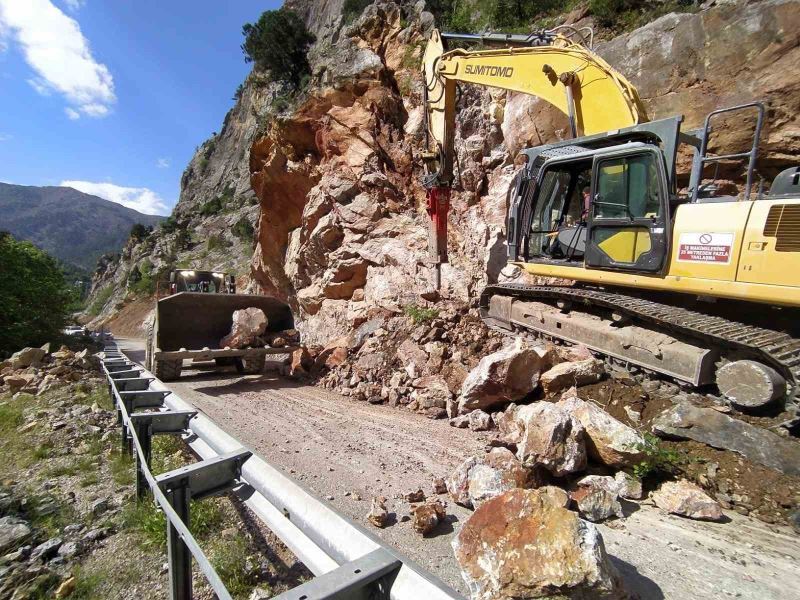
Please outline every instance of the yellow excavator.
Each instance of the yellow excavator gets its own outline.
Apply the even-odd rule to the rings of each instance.
[[[572,139],[523,150],[525,162],[509,190],[506,236],[509,262],[543,282],[563,279],[563,284],[490,284],[481,295],[481,315],[488,325],[509,333],[537,335],[584,345],[613,361],[645,373],[664,375],[690,387],[716,389],[742,410],[791,414],[784,425],[794,432],[800,425],[795,398],[800,380],[800,340],[797,336],[797,309],[800,304],[800,167],[790,167],[777,175],[768,191],[753,186],[764,108],[758,101],[709,113],[701,130],[682,132],[682,116],[650,121],[633,84],[590,49],[590,34],[567,27],[528,35],[469,35],[432,33],[423,57],[428,152],[423,155],[430,221],[430,249],[434,263],[447,261],[447,214],[453,181],[458,84],[467,83],[534,95],[554,105],[568,117]],[[708,141],[720,120],[750,123],[754,136],[748,150],[711,154]],[[737,196],[720,195],[716,172],[744,163],[746,176],[743,191]],[[692,152],[692,168],[687,190],[679,194],[675,158],[684,146]],[[447,42],[479,43],[485,48],[444,50]],[[712,167],[714,178],[703,176]]]

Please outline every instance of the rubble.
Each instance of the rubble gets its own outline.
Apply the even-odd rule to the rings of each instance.
[[[645,444],[645,440],[637,431],[617,420],[602,409],[591,403],[575,397],[559,401],[556,405],[561,407],[568,412],[581,423],[586,432],[588,453],[591,458],[609,466],[621,467],[632,466],[641,461],[644,456],[642,450]]]
[[[557,364],[542,374],[539,380],[545,395],[552,395],[572,387],[578,387],[599,381],[604,373],[603,361],[593,358],[572,362],[564,362]]]
[[[511,451],[505,448],[493,448],[489,453],[483,456],[467,458],[446,480],[447,489],[451,497],[456,503],[470,508],[477,507],[482,503],[508,490],[516,488],[526,488],[535,482],[533,473],[521,464],[516,458]]]
[[[606,554],[602,538],[594,525],[579,518],[577,514],[562,507],[560,494],[545,488],[534,490],[513,489],[486,502],[468,519],[452,542],[455,555],[472,598],[529,598],[552,597],[579,599],[588,598],[621,599],[626,597],[619,575]]]
[[[478,409],[465,414],[450,419],[450,425],[459,428],[468,428],[473,431],[487,431],[491,429],[493,425],[492,417],[483,410]]]
[[[593,522],[603,521],[613,516],[620,517],[624,515],[619,499],[621,486],[615,478],[608,476],[589,475],[578,481],[575,490],[570,493],[570,497],[576,503],[581,516]]]
[[[524,466],[531,467],[540,465],[556,476],[562,476],[584,470],[588,461],[585,444],[585,430],[579,421],[560,405],[543,402],[538,402],[534,404],[520,407],[515,412],[515,418],[521,426],[523,433],[518,443],[517,457]]]
[[[687,402],[681,402],[668,409],[656,418],[652,425],[653,431],[660,436],[693,440],[714,447],[739,453],[749,460],[788,475],[800,475],[800,445],[793,441],[785,439],[774,433],[741,420],[733,418],[712,409],[697,407]]]
[[[382,496],[377,496],[372,498],[370,511],[367,515],[367,518],[370,523],[377,527],[382,528],[388,525],[389,521],[389,513],[386,506],[387,498]]]
[[[255,341],[257,337],[263,335],[268,325],[268,320],[262,309],[252,307],[248,308],[234,311],[232,317],[232,321],[231,332],[220,340],[220,348],[244,348],[252,345]]]
[[[536,346],[531,347],[518,339],[515,343],[482,359],[476,368],[469,373],[463,384],[458,406],[459,414],[465,414],[476,409],[484,409],[520,400],[533,391],[538,385],[540,374],[550,368],[557,359],[554,349]]]
[[[657,491],[652,494],[652,498],[657,507],[670,513],[694,519],[716,521],[720,521],[725,518],[720,505],[694,484],[685,480],[665,482]]]
[[[446,509],[444,504],[441,500],[435,499],[413,507],[411,511],[412,515],[412,525],[415,531],[425,536],[433,532],[446,517]]]

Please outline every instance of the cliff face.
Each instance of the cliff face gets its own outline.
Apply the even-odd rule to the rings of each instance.
[[[307,342],[323,343],[353,329],[376,312],[425,302],[421,296],[432,289],[432,271],[426,257],[427,219],[419,156],[423,141],[422,84],[418,71],[425,38],[434,21],[422,2],[376,2],[351,24],[341,22],[342,0],[287,0],[287,5],[303,17],[318,39],[309,53],[313,74],[308,94],[291,111],[277,114],[274,101],[278,90],[253,73],[243,85],[242,94],[218,133],[199,148],[183,176],[181,197],[173,215],[179,228],[126,248],[121,261],[97,275],[95,291],[114,284],[117,290],[105,313],[120,301],[127,274],[135,263],[147,260],[160,267],[174,264],[236,271],[251,290],[288,300]],[[637,30],[597,45],[598,52],[636,85],[652,119],[684,113],[686,130],[701,126],[705,114],[714,108],[759,99],[768,102],[768,122],[763,135],[759,170],[768,179],[800,150],[797,108],[800,97],[800,0],[767,0],[759,2],[728,2],[691,14],[669,14]],[[505,264],[506,190],[517,168],[513,163],[521,148],[563,138],[567,132],[566,118],[544,102],[527,96],[465,87],[459,106],[457,130],[458,184],[452,198],[449,246],[451,263],[442,268],[442,296],[466,303],[474,300],[487,282],[520,276]],[[717,130],[714,144],[731,148],[747,145],[747,126],[731,120]],[[588,24],[579,9],[564,18],[571,23]],[[243,221],[256,227],[251,238]]]
[[[251,146],[251,181],[261,203],[257,250],[253,257],[253,277],[263,291],[290,301],[308,341],[322,343],[351,330],[377,309],[399,310],[404,305],[424,302],[420,296],[431,289],[432,272],[426,261],[426,225],[423,190],[419,184],[422,125],[419,55],[432,18],[419,7],[380,1],[368,7],[359,20],[318,44],[314,60],[317,89],[295,113],[272,123],[268,131]],[[715,108],[763,98],[769,105],[769,123],[764,132],[760,169],[769,178],[800,149],[800,132],[797,124],[800,3],[795,0],[771,0],[764,2],[729,3],[693,14],[669,14],[642,28],[599,45],[598,52],[636,84],[652,118],[685,113],[687,130],[701,126],[706,113]],[[493,91],[466,90],[460,104],[457,142],[460,185],[452,198],[449,245],[451,261],[442,271],[443,296],[468,303],[488,281],[519,276],[505,264],[504,226],[507,188],[515,172],[514,159],[521,148],[562,138],[568,129],[565,118],[547,104],[532,97]],[[714,137],[717,147],[745,147],[750,133],[745,123],[730,121]],[[323,23],[323,31],[336,31],[336,20],[328,21],[312,11],[304,13],[309,23]]]

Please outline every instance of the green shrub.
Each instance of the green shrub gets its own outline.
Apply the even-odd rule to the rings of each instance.
[[[160,227],[162,231],[169,234],[174,232],[179,229],[179,225],[176,219],[171,215],[160,223]]]
[[[138,240],[142,240],[149,236],[152,231],[152,226],[148,227],[140,223],[137,223],[132,226],[129,237]]]
[[[230,247],[231,244],[220,234],[212,234],[208,239],[207,243],[207,247],[209,251],[213,251],[219,249],[224,249]]]
[[[255,230],[249,219],[245,216],[243,216],[234,224],[232,231],[233,235],[245,242],[252,241],[255,231]]]
[[[69,309],[75,298],[72,288],[68,286],[56,260],[29,242],[19,241],[8,233],[0,232],[0,266],[3,275],[0,287],[0,356],[27,346],[38,346],[55,338],[66,323]]]
[[[203,204],[199,212],[203,216],[211,216],[219,213],[222,211],[223,207],[220,197],[216,197]]]
[[[365,8],[374,2],[374,0],[345,0],[342,10],[343,17],[345,23],[350,23],[362,14]]]
[[[98,292],[89,307],[88,312],[90,316],[95,316],[99,315],[113,294],[114,288],[112,284],[110,284]]]
[[[420,307],[416,305],[411,305],[404,307],[404,313],[411,318],[415,325],[430,321],[438,317],[439,313],[438,309]]]
[[[257,68],[269,71],[273,80],[286,82],[299,89],[302,78],[310,73],[310,66],[307,59],[307,53],[310,46],[315,40],[314,36],[308,31],[304,22],[297,14],[290,10],[282,9],[264,12],[255,24],[246,23],[241,30],[246,39],[241,47],[247,62],[254,62]]]
[[[644,433],[644,442],[636,448],[645,455],[644,460],[634,466],[633,473],[636,478],[643,479],[652,475],[675,475],[679,470],[681,465],[685,463],[687,459],[684,455],[677,451],[666,448],[663,446],[659,438],[649,433]]]

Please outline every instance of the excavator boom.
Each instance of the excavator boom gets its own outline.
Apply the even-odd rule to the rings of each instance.
[[[459,49],[445,52],[442,34],[434,29],[423,57],[423,69],[426,87],[426,110],[429,136],[434,144],[439,166],[436,177],[431,179],[429,187],[451,185],[453,172],[456,84],[461,82],[525,93],[541,98],[557,108],[570,118],[573,128],[573,137],[593,134],[630,126],[649,120],[636,90],[628,80],[591,50],[559,34],[550,36],[546,45],[470,51]]]

